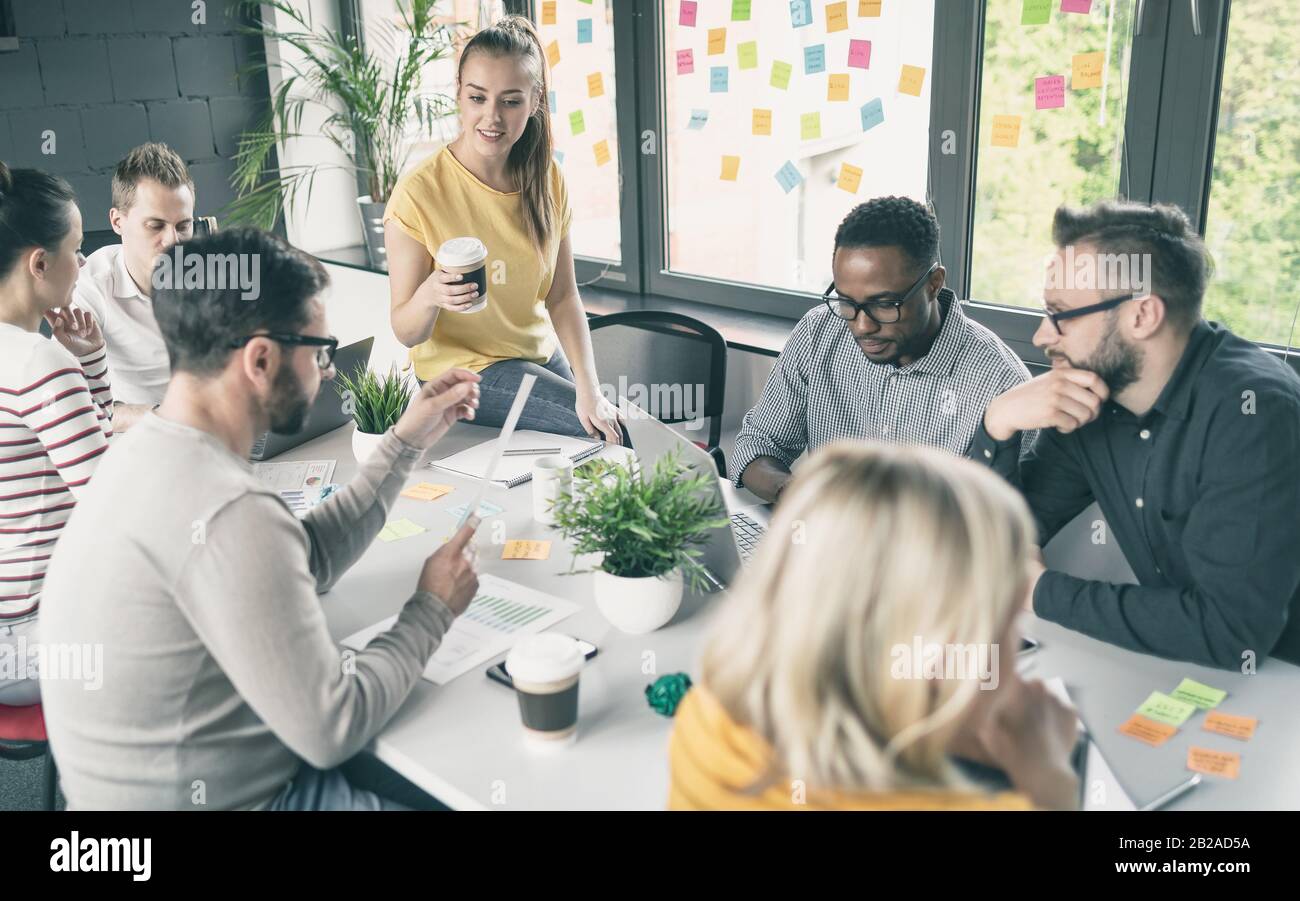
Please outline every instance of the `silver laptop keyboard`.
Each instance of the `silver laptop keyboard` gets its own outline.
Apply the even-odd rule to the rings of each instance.
[[[765,531],[765,527],[748,515],[742,512],[731,514],[730,519],[742,561],[747,562],[752,558],[755,546]]]

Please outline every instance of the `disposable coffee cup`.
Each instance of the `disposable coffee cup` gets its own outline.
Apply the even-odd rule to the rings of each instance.
[[[479,299],[473,306],[458,312],[475,313],[484,309],[487,304],[487,292],[486,271],[487,249],[483,242],[473,237],[459,237],[447,240],[439,247],[435,260],[437,267],[441,270],[449,273],[461,275],[464,283],[475,283],[479,294]]]
[[[537,458],[534,462],[532,469],[532,486],[533,516],[536,521],[549,526],[555,524],[553,505],[560,497],[571,493],[573,482],[573,465],[570,459],[562,455],[548,455]]]
[[[579,676],[584,663],[584,657],[576,640],[568,636],[552,633],[542,633],[523,637],[507,655],[506,666],[515,687],[525,736],[530,745],[541,747],[561,747],[576,741]]]

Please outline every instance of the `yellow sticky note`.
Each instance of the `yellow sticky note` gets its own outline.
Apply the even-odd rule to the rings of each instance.
[[[737,47],[738,61],[738,68],[742,70],[758,68],[758,54],[756,41],[741,42]]]
[[[1253,737],[1258,721],[1255,717],[1231,715],[1216,711],[1212,711],[1206,714],[1203,724],[1203,730],[1212,732],[1245,741]]]
[[[546,25],[552,25],[556,24],[556,4],[555,0],[545,0],[542,4],[542,13],[541,24]]]
[[[926,68],[904,64],[901,68],[898,89],[899,93],[921,97]]]
[[[772,132],[772,111],[767,109],[754,109],[752,112],[752,133],[755,135],[763,135],[770,136]]]
[[[417,500],[430,501],[438,499],[454,490],[452,486],[422,482],[401,492],[401,496]]]
[[[849,75],[845,74],[830,74],[828,80],[828,86],[827,101],[847,101],[849,98]]]
[[[551,547],[551,540],[510,540],[505,543],[501,559],[506,560],[545,560],[549,558]]]
[[[1072,55],[1072,71],[1071,88],[1077,90],[1101,87],[1104,62],[1104,53],[1100,51]]]
[[[426,531],[426,529],[406,518],[389,521],[381,530],[378,535],[380,541],[390,542],[411,537]]]
[[[1237,779],[1239,775],[1241,755],[1234,752],[1222,752],[1193,746],[1188,748],[1187,763],[1187,768],[1193,771],[1222,777],[1229,779]]]
[[[992,123],[992,146],[1012,148],[1018,147],[1021,127],[1021,117],[1017,115],[994,115]]]
[[[607,140],[601,140],[594,145],[593,149],[597,166],[602,166],[610,162],[611,158],[611,154]]]
[[[849,26],[848,17],[847,0],[842,0],[842,2],[830,3],[825,8],[827,32],[830,33],[847,30]]]
[[[863,169],[847,163],[842,163],[840,173],[837,182],[837,187],[850,193],[855,194],[858,192],[863,174]]]
[[[588,75],[587,82],[589,97],[594,98],[604,95],[603,78],[602,73],[597,72]]]
[[[821,125],[819,112],[805,113],[801,117],[801,140],[812,140],[821,138]]]
[[[858,9],[858,17],[881,17],[882,0],[859,0]]]
[[[726,28],[714,28],[708,30],[708,55],[717,55],[725,53],[726,45]]]
[[[722,163],[721,180],[736,181],[741,160],[739,156],[732,156],[724,155],[722,158]]]
[[[557,41],[551,41],[546,48],[547,57],[549,65],[553,68],[558,65],[560,58],[560,48]]]

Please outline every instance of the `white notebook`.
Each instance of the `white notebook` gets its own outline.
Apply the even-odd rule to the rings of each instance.
[[[546,448],[550,454],[558,453],[567,457],[576,464],[596,454],[605,446],[604,442],[527,430],[515,430],[506,449]],[[494,438],[475,446],[430,463],[430,466],[478,479],[484,479],[498,439]],[[513,456],[502,455],[491,483],[508,487],[514,487],[530,480],[532,467],[535,460],[548,454],[537,454]]]

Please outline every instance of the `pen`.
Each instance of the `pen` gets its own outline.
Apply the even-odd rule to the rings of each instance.
[[[1187,780],[1161,795],[1139,809],[1143,811],[1156,810],[1168,804],[1194,788],[1202,782],[1201,774],[1195,774]]]
[[[557,454],[561,452],[561,448],[521,448],[519,449],[510,449],[502,452],[503,456],[531,455],[538,454]]]

